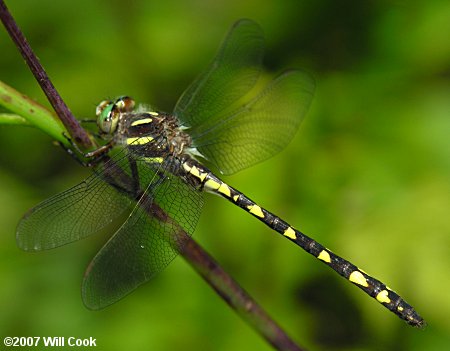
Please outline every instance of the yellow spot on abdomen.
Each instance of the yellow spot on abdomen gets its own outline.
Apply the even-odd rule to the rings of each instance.
[[[284,234],[283,235],[294,240],[296,240],[297,239],[296,234],[293,228],[289,227],[284,231]]]
[[[232,196],[231,195],[231,192],[229,187],[224,183],[222,183],[218,189],[218,193],[219,192],[228,197]]]
[[[376,299],[381,303],[390,303],[391,301],[387,294],[389,294],[387,290],[382,290],[377,294]]]
[[[260,206],[256,205],[251,205],[246,207],[248,208],[248,209],[250,213],[251,213],[258,217],[263,218],[264,218],[264,215]]]
[[[233,195],[233,199],[236,203],[238,201],[239,195],[235,195],[234,197]]]
[[[202,181],[206,178],[207,174],[208,173],[202,173],[197,167],[193,166],[190,170],[189,172],[193,175],[198,178]]]
[[[209,179],[205,182],[204,186],[209,189],[214,190],[215,190],[219,189],[220,185],[221,184],[211,179]]]
[[[152,137],[148,136],[146,137],[131,137],[126,140],[127,145],[132,145],[130,144],[137,145],[144,145],[153,141],[155,139]]]
[[[131,126],[136,126],[144,124],[147,124],[152,122],[152,119],[150,118],[142,118],[144,119],[137,120],[131,123]]]
[[[400,313],[401,312],[405,309],[401,306],[398,306],[397,309]]]
[[[356,284],[360,285],[364,287],[368,287],[368,284],[365,278],[361,272],[357,271],[354,271],[350,274],[349,279],[350,281]]]
[[[192,167],[188,164],[186,162],[182,164],[183,169],[187,172],[189,173]]]
[[[151,114],[150,115],[156,116],[160,115],[156,112],[152,111],[147,113]]]
[[[330,263],[331,262],[331,258],[329,254],[326,250],[322,250],[318,256],[316,257],[319,259],[327,263]]]

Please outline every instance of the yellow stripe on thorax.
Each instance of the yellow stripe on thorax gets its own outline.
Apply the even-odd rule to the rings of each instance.
[[[142,125],[143,124],[147,124],[152,122],[152,118],[142,118],[144,119],[140,119],[133,122],[131,124],[132,128],[134,126]]]
[[[145,137],[131,137],[126,140],[127,145],[144,145],[153,141],[154,139],[153,137],[147,136]]]
[[[163,161],[163,157],[145,157],[144,160],[150,163],[162,163]]]

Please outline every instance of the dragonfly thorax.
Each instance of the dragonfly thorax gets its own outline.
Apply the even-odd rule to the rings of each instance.
[[[114,101],[103,101],[97,107],[97,122],[101,135],[106,139],[114,139],[114,143],[140,148],[151,149],[158,153],[169,153],[173,155],[178,156],[184,153],[185,149],[190,147],[192,142],[191,137],[180,128],[180,124],[177,118],[170,114],[148,111],[144,108],[140,107],[135,110],[135,102],[129,97],[121,97]]]

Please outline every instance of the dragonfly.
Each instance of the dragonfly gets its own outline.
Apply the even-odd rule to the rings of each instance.
[[[313,99],[316,84],[310,74],[299,70],[285,71],[255,93],[262,69],[264,38],[261,27],[250,19],[236,21],[229,31],[210,65],[186,90],[179,99],[172,113],[154,111],[145,105],[137,106],[132,98],[126,96],[101,102],[96,110],[99,139],[103,140],[103,146],[85,156],[95,159],[92,175],[76,186],[44,201],[24,215],[18,226],[16,236],[18,246],[27,251],[39,251],[55,248],[97,233],[106,228],[119,218],[124,220],[89,264],[82,283],[82,296],[84,304],[91,309],[101,309],[116,302],[163,270],[178,254],[189,236],[193,234],[203,206],[205,192],[218,195],[242,209],[328,266],[411,325],[421,328],[425,323],[413,307],[387,286],[286,222],[222,180],[204,164],[211,165],[222,174],[230,175],[267,159],[284,149],[294,136]]]

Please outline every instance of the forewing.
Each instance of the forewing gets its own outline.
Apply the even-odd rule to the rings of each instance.
[[[81,239],[97,232],[112,222],[127,210],[131,211],[132,200],[125,193],[125,189],[118,191],[117,186],[113,187],[109,181],[120,173],[117,171],[127,167],[128,161],[126,150],[123,150],[115,160],[111,160],[97,169],[97,173],[89,177],[84,181],[68,190],[63,192],[44,201],[32,209],[22,218],[17,227],[16,238],[19,247],[28,251],[36,251],[50,249]]]
[[[104,246],[91,262],[88,268],[83,282],[82,291],[83,300],[86,306],[91,309],[100,309],[117,301],[151,278],[166,267],[175,257],[186,238],[193,233],[198,220],[203,202],[203,198],[200,192],[184,182],[181,177],[173,175],[169,170],[172,166],[169,162],[159,168],[144,163],[139,168],[139,174],[153,180],[126,222],[122,226]]]
[[[215,58],[209,66],[187,89],[182,95],[176,105],[174,113],[184,126],[189,127],[200,125],[205,121],[217,118],[219,113],[243,96],[255,85],[260,73],[264,47],[263,33],[259,25],[250,20],[244,19],[235,23],[230,30],[222,44]]]
[[[193,145],[205,158],[211,162],[224,174],[231,174],[269,158],[280,151],[291,141],[311,103],[315,88],[314,80],[309,74],[299,71],[289,71],[280,75],[267,86],[259,95],[236,111],[227,116],[223,116],[220,121],[203,125],[203,130],[193,138]]]

